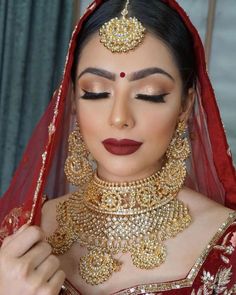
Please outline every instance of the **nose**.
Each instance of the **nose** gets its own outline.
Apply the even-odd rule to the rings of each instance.
[[[115,99],[112,107],[110,116],[109,121],[110,125],[117,128],[121,129],[126,128],[133,128],[135,124],[135,121],[132,112],[131,107],[129,104],[129,103],[125,97],[120,99]]]

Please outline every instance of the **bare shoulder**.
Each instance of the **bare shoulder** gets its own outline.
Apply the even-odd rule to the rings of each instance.
[[[179,199],[183,201],[188,207],[197,227],[198,226],[205,228],[209,235],[210,234],[214,233],[227,219],[229,216],[229,214],[235,211],[224,206],[213,200],[199,193],[188,188],[184,188],[179,195]],[[204,227],[205,224],[208,227]]]
[[[58,204],[62,202],[67,200],[69,198],[70,194],[69,194],[50,200],[46,202],[45,203],[42,208],[41,215],[41,224],[40,226],[47,236],[53,233],[56,229],[58,224],[57,225],[56,216],[56,209]]]

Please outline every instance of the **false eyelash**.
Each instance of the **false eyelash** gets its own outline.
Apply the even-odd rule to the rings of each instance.
[[[152,102],[159,102],[163,103],[165,102],[164,97],[170,93],[164,93],[159,95],[154,95],[138,94],[136,95],[136,99],[139,99]]]
[[[163,93],[165,94],[155,95],[137,94],[136,97],[136,99],[138,99],[153,102],[160,102],[164,103],[165,102],[164,97],[170,93]],[[85,92],[81,97],[81,98],[86,99],[99,99],[108,98],[110,94],[111,93],[106,92],[96,93],[87,91],[83,89],[84,93]]]
[[[97,99],[108,98],[110,93],[106,92],[98,93],[90,92],[83,89],[81,89],[85,92],[81,97],[81,98],[86,99]]]

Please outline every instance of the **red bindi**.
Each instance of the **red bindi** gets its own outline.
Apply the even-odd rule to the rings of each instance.
[[[123,78],[127,75],[123,72],[121,72],[120,75],[121,78]]]

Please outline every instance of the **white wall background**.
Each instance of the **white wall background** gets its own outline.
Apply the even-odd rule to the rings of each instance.
[[[236,0],[217,0],[215,20],[213,35],[212,48],[209,68],[209,72],[216,95],[228,139],[229,144],[231,148],[235,162],[236,162]],[[177,0],[179,3],[185,10],[190,17],[195,26],[197,27],[204,43],[207,25],[208,7],[208,0]],[[91,1],[86,0],[82,0],[80,10],[84,11]]]

